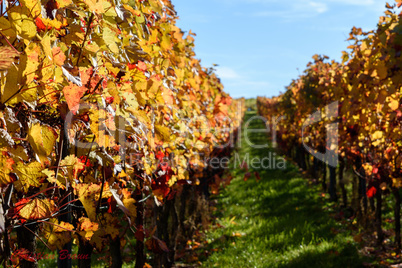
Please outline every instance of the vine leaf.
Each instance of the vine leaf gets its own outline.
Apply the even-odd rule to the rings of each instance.
[[[30,40],[35,37],[37,32],[37,28],[34,21],[30,16],[30,12],[28,8],[24,6],[14,6],[9,10],[8,14],[9,14],[12,27],[16,30],[17,34],[23,38],[26,39]]]
[[[88,216],[91,221],[95,222],[96,220],[96,207],[97,203],[95,199],[94,198],[95,195],[100,192],[100,188],[101,186],[97,184],[93,184],[79,183],[81,184],[77,184],[75,188],[79,199],[83,205]]]
[[[148,250],[149,250],[155,253],[160,254],[164,252],[168,254],[169,250],[165,242],[161,240],[154,236],[152,236],[151,239],[147,240],[146,245]]]
[[[399,107],[399,101],[394,99],[391,99],[390,104],[389,102],[389,106],[393,112],[394,111],[397,110]]]
[[[61,189],[65,190],[66,188],[65,184],[65,180],[61,175],[59,172],[58,177],[56,180],[55,175],[56,175],[54,170],[53,170],[46,169],[42,171],[43,174],[47,176],[47,180],[51,183],[55,183]]]
[[[16,59],[20,54],[14,49],[10,47],[1,47],[0,50],[0,71],[4,71],[9,69],[15,61]]]
[[[45,224],[42,230],[43,235],[46,239],[47,240],[47,244],[52,251],[57,249],[61,250],[65,244],[66,244],[71,241],[71,231],[69,230],[74,230],[74,226],[71,224],[66,222],[60,221],[60,222],[56,219],[55,218],[51,218],[50,220],[49,218],[49,223]]]
[[[41,163],[35,161],[28,164],[26,164],[22,162],[18,162],[18,163],[13,165],[14,173],[18,176],[18,180],[14,182],[14,186],[16,187],[17,191],[27,193],[29,189],[29,187],[33,186],[34,187],[40,187],[41,185],[39,178],[44,177],[44,176],[42,172],[43,168],[41,164]]]
[[[34,198],[36,199],[32,199],[21,208],[19,214],[22,218],[24,218],[28,220],[34,220],[47,218],[51,216],[55,209],[55,206],[53,200]]]
[[[60,162],[60,166],[62,166],[64,171],[64,175],[68,178],[69,182],[72,182],[77,179],[77,177],[80,171],[84,169],[85,167],[84,163],[81,162],[80,159],[73,155],[68,155]]]
[[[13,171],[13,167],[14,163],[15,163],[13,159],[7,156],[7,154],[5,150],[4,150],[0,152],[0,187],[4,187],[5,186],[12,182],[13,182],[12,178],[9,174]]]
[[[8,211],[14,217],[21,218],[27,220],[35,220],[48,218],[52,215],[55,210],[54,200],[44,199],[35,198],[33,199],[25,198],[17,202],[13,208]]]
[[[66,99],[69,110],[73,112],[75,114],[77,111],[79,107],[80,100],[84,94],[86,90],[86,88],[81,86],[78,86],[71,82],[69,82],[71,83],[67,86],[63,88],[63,91],[65,99]]]
[[[66,57],[64,53],[61,49],[60,47],[53,47],[52,49],[53,59],[54,63],[59,66],[61,67],[64,64]]]
[[[95,231],[97,231],[99,228],[99,224],[95,222],[92,222],[89,218],[83,217],[82,216],[79,220],[79,225],[77,228],[78,233],[87,240],[89,241],[92,237]]]
[[[39,161],[43,164],[47,164],[50,162],[47,158],[53,150],[56,140],[58,136],[56,132],[51,126],[43,125],[38,122],[31,125],[28,134],[28,140],[31,146],[38,157],[37,161]]]

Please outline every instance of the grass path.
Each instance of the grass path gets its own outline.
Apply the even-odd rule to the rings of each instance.
[[[243,180],[246,170],[232,166],[233,182],[217,196],[218,208],[216,212],[217,222],[224,227],[211,230],[207,233],[208,249],[212,253],[208,258],[203,260],[202,267],[293,267],[298,268],[363,267],[363,259],[359,256],[354,241],[347,231],[339,233],[335,230],[343,229],[337,222],[330,217],[325,209],[326,203],[320,195],[318,190],[309,186],[296,167],[287,161],[285,170],[271,169],[248,170],[252,175],[247,181]],[[241,135],[241,145],[236,152],[242,160],[249,153],[249,159],[268,157],[273,154],[272,149],[256,149],[246,143],[245,132]],[[254,144],[263,144],[267,142],[267,133],[249,133],[250,142]],[[265,127],[261,120],[253,120],[250,124],[250,128],[261,129]],[[255,116],[255,112],[247,112],[244,122]],[[253,171],[258,171],[262,179],[257,182]]]

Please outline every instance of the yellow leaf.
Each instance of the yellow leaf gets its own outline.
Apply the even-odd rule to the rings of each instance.
[[[7,101],[7,104],[15,104],[17,101],[18,90],[19,90],[21,86],[20,83],[20,76],[21,72],[19,73],[17,68],[13,66],[12,66],[7,73],[5,86],[2,88],[1,101],[3,103]]]
[[[48,30],[49,29],[53,28],[57,29],[60,29],[63,25],[63,23],[57,20],[58,19],[52,19],[54,20],[47,18],[41,18],[41,20]],[[64,26],[68,25],[66,24],[64,24]]]
[[[60,9],[70,5],[71,3],[72,5],[72,0],[56,0],[56,1],[58,4],[58,8],[60,8]]]
[[[170,50],[172,48],[172,44],[170,38],[168,36],[164,35],[163,37],[162,35],[162,41],[161,39],[160,46],[165,50]]]
[[[26,83],[30,83],[33,81],[36,74],[35,73],[38,69],[40,63],[39,60],[39,55],[41,54],[41,50],[39,46],[35,43],[31,43],[25,50],[26,57],[21,57],[22,61],[25,65],[25,68],[22,73],[22,77],[26,77]],[[23,67],[24,65],[20,66]]]
[[[102,216],[101,221],[102,227],[103,225],[103,230],[99,230],[103,235],[104,236],[111,235],[109,236],[113,239],[117,238],[120,232],[119,227],[119,219],[114,217],[110,214],[108,213],[104,213]]]
[[[4,35],[11,39],[15,38],[16,37],[16,33],[14,29],[13,29],[9,20],[8,20],[3,16],[4,17],[0,17],[0,30],[2,33]]]
[[[37,162],[32,162],[28,164],[26,164],[22,162],[18,162],[18,163],[13,165],[14,172],[18,176],[18,180],[14,182],[15,188],[16,186],[17,191],[27,193],[29,189],[30,186],[36,187],[40,187],[41,185],[39,178],[44,177],[44,175],[42,172],[43,169],[41,163]]]
[[[52,59],[52,55],[51,42],[52,41],[50,35],[48,34],[41,38],[43,39],[40,42],[44,52],[46,56],[50,59]]]
[[[384,62],[382,61],[380,61],[377,65],[372,74],[372,77],[377,77],[382,80],[386,78],[388,73],[387,74],[387,69]]]
[[[47,180],[51,183],[55,183],[56,185],[62,189],[66,189],[65,183],[65,179],[60,175],[60,173],[59,171],[58,178],[57,180],[55,177],[55,171],[53,170],[46,169],[42,171],[43,174],[47,176]]]
[[[115,218],[111,214],[107,213],[103,213],[99,218],[100,224],[100,228],[96,231],[95,232],[91,238],[90,242],[98,251],[102,251],[104,247],[110,243],[110,238],[114,239],[119,236],[120,230],[119,219]]]
[[[133,224],[136,217],[136,210],[135,199],[134,199],[130,197],[124,197],[122,201],[123,201],[124,206],[128,209],[130,217],[131,217],[131,221]]]
[[[100,185],[95,184],[91,184],[81,183],[76,185],[76,189],[77,193],[79,199],[83,205],[88,216],[91,221],[96,221],[96,207],[97,203],[95,197],[100,191]]]
[[[11,24],[12,26],[16,31],[18,35],[25,39],[30,40],[36,36],[37,30],[36,24],[35,24],[33,19],[30,14],[30,12],[28,8],[24,6],[13,6],[8,12],[10,19]]]
[[[169,142],[171,138],[171,136],[170,129],[164,126],[159,125],[155,125],[155,131],[156,135],[160,138],[158,139],[165,142]]]
[[[61,221],[60,223],[57,219],[53,218],[50,218],[48,223],[44,223],[44,226],[41,232],[41,234],[45,237],[46,241],[46,243],[52,251],[56,250],[57,249],[61,250],[65,244],[71,241],[71,234],[74,230],[74,226],[72,224],[65,222]]]
[[[396,99],[391,99],[390,103],[388,104],[390,108],[394,111],[398,109],[399,107],[399,101],[395,100]]]
[[[73,155],[68,155],[70,156],[66,156],[60,163],[60,165],[65,172],[65,176],[67,176],[70,182],[73,182],[77,177],[80,170],[84,169],[85,166],[84,165],[78,158]]]
[[[49,126],[45,125],[41,125],[40,123],[34,123],[30,128],[28,132],[28,140],[35,153],[38,155],[42,163],[49,161],[45,158],[53,151],[56,140],[58,136],[54,129]]]
[[[381,131],[376,131],[372,136],[372,138],[373,140],[380,139],[383,137],[383,132]]]
[[[105,42],[111,51],[116,54],[119,54],[119,48],[116,43],[115,38],[116,34],[108,27],[104,27],[103,30],[103,38]]]
[[[32,17],[36,17],[40,15],[41,13],[41,2],[38,0],[20,0],[20,4],[23,6],[28,8],[32,16]]]
[[[87,4],[88,8],[91,12],[100,13],[104,13],[103,2],[104,1],[89,0],[85,0],[83,1]]]

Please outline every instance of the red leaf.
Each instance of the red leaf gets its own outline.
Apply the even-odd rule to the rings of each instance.
[[[243,180],[246,181],[251,177],[251,173],[249,172],[247,172],[244,176]]]
[[[373,185],[372,187],[367,190],[366,194],[368,198],[371,198],[376,194],[377,190]]]
[[[248,166],[246,162],[244,161],[243,161],[240,166],[241,169],[246,169],[244,170],[248,171]]]
[[[136,240],[143,242],[145,237],[144,230],[143,231],[143,226],[141,225],[137,227],[137,232],[136,230],[134,237],[135,235]]]
[[[106,97],[105,100],[107,104],[109,104],[113,103],[114,99],[114,97]]]
[[[160,254],[164,252],[166,253],[170,251],[169,250],[165,242],[161,240],[154,236],[152,236],[152,238],[148,240],[147,239],[146,245],[148,249],[149,250],[155,253]]]
[[[165,155],[162,151],[160,151],[154,156],[160,161],[162,161]]]
[[[162,170],[163,171],[167,171],[169,167],[167,162],[162,162],[164,163],[160,163],[160,167]]]
[[[114,213],[113,212],[116,208],[117,203],[115,199],[114,200],[113,196],[110,196],[107,201],[108,205],[108,211],[106,212],[110,213]]]
[[[372,173],[375,174],[379,173],[378,172],[378,168],[377,167],[373,167]]]
[[[8,216],[12,218],[18,217],[19,211],[31,200],[27,198],[24,198],[19,201],[20,202],[15,203],[14,207],[13,207],[8,210]]]
[[[258,172],[256,171],[255,170],[254,174],[256,178],[257,182],[261,180],[261,178]]]
[[[133,69],[137,66],[135,64],[128,63],[127,65],[130,71],[131,70]]]
[[[45,31],[46,29],[46,27],[42,21],[38,16],[35,20],[35,23],[37,27],[38,32]]]
[[[94,166],[90,163],[89,157],[88,159],[87,156],[83,155],[84,156],[80,156],[79,159],[81,163],[85,164],[86,167],[90,167]]]
[[[171,191],[168,195],[167,200],[172,200],[175,196],[177,192],[178,191],[175,190]]]

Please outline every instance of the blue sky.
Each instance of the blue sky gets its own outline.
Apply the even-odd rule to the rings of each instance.
[[[225,91],[234,97],[275,96],[285,91],[285,87],[302,73],[314,54],[326,55],[340,62],[341,53],[349,45],[346,40],[352,27],[360,27],[364,30],[371,30],[375,28],[379,18],[385,10],[385,3],[394,4],[392,0],[277,0],[172,0],[179,17],[178,26],[185,31],[191,30],[197,34],[195,38],[195,52],[204,67],[211,67],[213,63],[218,64],[217,72],[225,87]]]

